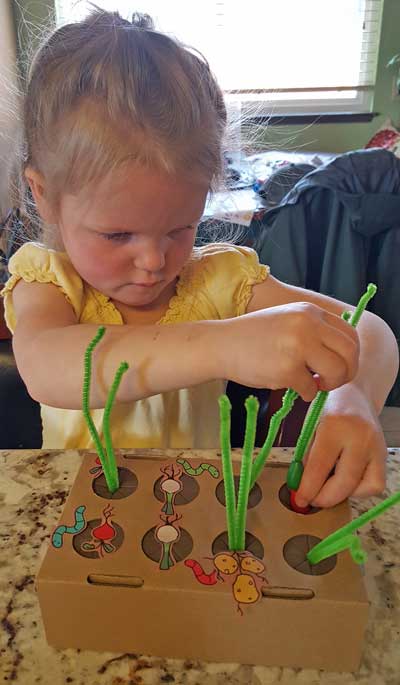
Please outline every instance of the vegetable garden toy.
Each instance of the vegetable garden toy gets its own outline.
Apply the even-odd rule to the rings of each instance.
[[[308,551],[333,531],[348,524],[351,518],[348,503],[304,516],[291,510],[286,480],[287,465],[277,462],[267,464],[249,493],[245,528],[234,519],[233,530],[245,539],[230,550],[226,520],[225,491],[219,451],[138,450],[114,450],[120,488],[110,493],[96,453],[84,452],[80,468],[60,518],[50,538],[50,544],[37,577],[37,590],[48,642],[55,647],[151,654],[159,656],[353,671],[359,664],[368,613],[368,603],[359,568],[346,551],[313,565],[306,559]],[[231,450],[234,503],[240,479],[240,450]]]
[[[312,509],[307,515],[292,510],[287,465],[281,462],[266,463],[280,424],[293,406],[297,394],[288,389],[281,409],[272,417],[266,443],[253,455],[258,402],[253,396],[246,400],[247,420],[243,454],[230,448],[230,404],[227,396],[220,397],[221,450],[112,450],[110,416],[117,388],[127,365],[121,364],[111,389],[103,419],[104,448],[89,415],[89,395],[92,351],[105,332],[100,328],[85,356],[83,410],[98,453],[84,452],[82,463],[59,522],[51,536],[49,547],[37,576],[37,589],[48,642],[56,647],[153,654],[161,656],[336,670],[358,669],[368,613],[368,602],[359,568],[344,548],[355,549],[356,561],[360,561],[353,531],[369,519],[366,515],[352,524],[348,502],[327,510]],[[370,511],[372,517],[400,500],[398,495]],[[315,429],[315,414],[308,443]]]

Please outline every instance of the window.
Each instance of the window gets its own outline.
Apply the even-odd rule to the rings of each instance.
[[[383,4],[383,0],[253,0],[188,0],[184,3],[180,0],[139,0],[134,3],[135,10],[149,13],[154,19],[158,28],[199,49],[207,58],[229,100],[258,102],[260,113],[269,114],[343,112],[368,112],[372,110]],[[58,0],[56,2],[58,22],[82,18],[88,10],[86,0]],[[117,9],[127,18],[132,8],[132,0],[95,0],[97,5],[106,9]]]

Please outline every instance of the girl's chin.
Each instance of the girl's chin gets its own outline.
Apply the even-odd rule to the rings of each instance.
[[[124,296],[126,297],[115,298],[120,300],[119,301],[127,306],[136,307],[145,306],[149,306],[156,303],[157,298],[148,296],[146,297],[130,296],[132,297]]]
[[[134,307],[149,306],[157,307],[169,301],[176,291],[176,279],[166,285],[164,280],[150,287],[131,284],[127,284],[110,289],[105,293],[113,300],[119,302],[124,305]]]
[[[118,301],[127,306],[138,307],[147,305],[148,306],[153,304],[156,305],[160,295],[156,288],[139,288],[135,286],[129,286],[118,290],[113,296],[113,299]]]

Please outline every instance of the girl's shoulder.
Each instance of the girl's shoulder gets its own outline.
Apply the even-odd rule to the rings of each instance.
[[[215,259],[216,258],[220,260],[226,258],[231,259],[233,255],[240,255],[238,254],[251,255],[257,257],[257,253],[252,248],[227,242],[214,242],[193,248],[193,260]]]
[[[260,264],[257,253],[251,247],[235,245],[230,243],[211,243],[204,246],[194,248],[192,258],[188,264],[190,276],[189,281],[195,291],[203,287],[216,308],[221,318],[226,318],[230,316],[235,316],[245,313],[246,308],[252,294],[252,286],[265,280],[269,272],[268,267]]]
[[[235,244],[220,242],[222,243],[212,243],[199,247],[194,248],[191,262],[193,271],[203,272],[206,279],[216,280],[220,282],[226,280],[230,280],[233,276],[237,280],[258,278],[261,272],[263,274],[269,269],[265,266],[260,264],[256,251],[249,247]]]
[[[59,287],[73,308],[78,317],[82,306],[83,283],[81,278],[75,269],[66,253],[48,248],[37,242],[27,242],[20,247],[9,260],[7,267],[10,276],[0,294],[4,297],[6,312],[9,311],[9,320],[12,328],[14,317],[12,307],[11,295],[15,286],[21,279],[27,282],[51,283]]]
[[[66,253],[47,247],[43,244],[38,242],[26,242],[13,254],[8,263],[8,267],[9,273],[24,269],[34,271],[42,271],[52,267],[58,269],[66,269],[74,272],[75,270]]]

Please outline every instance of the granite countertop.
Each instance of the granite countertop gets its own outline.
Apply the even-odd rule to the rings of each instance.
[[[400,507],[394,507],[375,521],[360,529],[363,545],[368,554],[365,577],[371,608],[361,668],[356,674],[272,667],[243,666],[236,664],[215,664],[189,660],[163,659],[132,654],[96,653],[70,649],[59,652],[46,644],[34,583],[35,576],[46,549],[49,536],[57,523],[80,463],[80,454],[75,451],[0,451],[0,681],[4,683],[58,685],[69,683],[77,685],[153,685],[160,683],[175,683],[185,685],[274,685],[278,682],[282,685],[399,685],[400,681],[400,532]],[[386,496],[400,489],[398,469],[400,450],[390,448],[388,458],[388,483]],[[379,498],[352,502],[355,516],[376,504]],[[274,449],[271,460],[289,461],[290,450]],[[211,458],[211,452],[192,452],[192,457]],[[175,450],[165,451],[166,458],[177,456]]]

